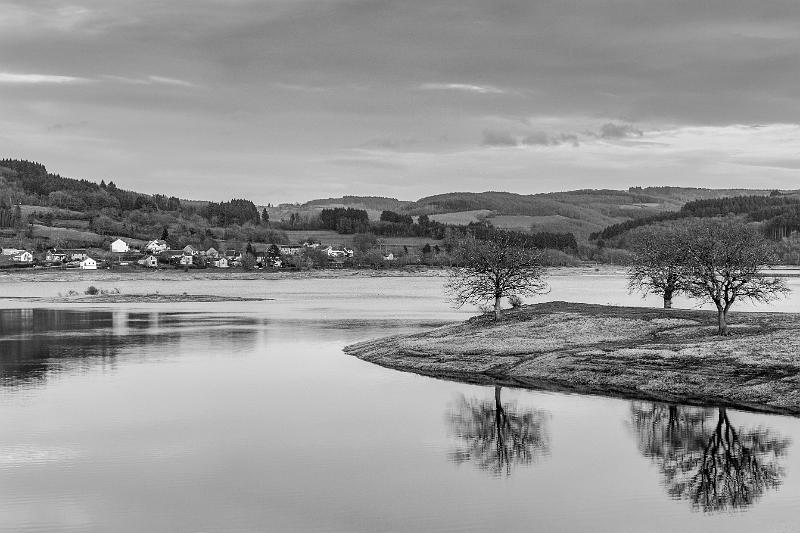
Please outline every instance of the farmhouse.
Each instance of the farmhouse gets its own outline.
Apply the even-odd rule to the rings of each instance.
[[[286,255],[298,255],[302,251],[303,247],[302,245],[278,244],[278,248],[281,254]]]
[[[113,241],[110,246],[111,252],[116,253],[127,253],[130,249],[129,245],[121,239],[116,239],[118,240]]]
[[[152,240],[147,243],[144,248],[144,252],[149,252],[153,254],[158,254],[167,250],[168,246],[166,242],[162,240]]]
[[[33,256],[30,252],[26,251],[22,251],[22,252],[18,254],[13,256],[12,259],[14,262],[25,263],[33,263]]]
[[[67,260],[67,254],[63,251],[58,251],[56,248],[46,251],[46,262],[63,262]]]
[[[96,270],[97,268],[97,264],[95,260],[89,257],[86,257],[79,263],[80,269],[91,270]]]
[[[150,268],[158,268],[158,259],[153,255],[148,255],[138,261],[138,264]]]

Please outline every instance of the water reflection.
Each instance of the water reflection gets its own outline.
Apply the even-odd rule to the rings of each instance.
[[[124,351],[143,358],[142,352],[152,353],[152,351],[137,350],[145,345],[162,345],[161,355],[170,356],[170,346],[189,338],[202,338],[205,347],[214,348],[223,353],[253,346],[258,330],[255,326],[265,323],[246,317],[209,314],[169,312],[145,312],[39,309],[0,310],[0,386],[11,387],[32,386],[43,383],[53,374],[69,372],[85,372],[98,367],[113,369],[120,353]]]
[[[511,474],[513,467],[530,464],[539,458],[549,454],[549,444],[550,440],[547,425],[548,413],[541,410],[520,408],[514,403],[501,403],[501,386],[495,386],[494,400],[460,397],[447,413],[447,420],[451,434],[458,440],[454,450],[449,453],[449,460],[457,464],[472,461],[477,467],[494,475]]]
[[[631,425],[638,438],[640,451],[659,466],[667,492],[674,498],[689,500],[693,508],[705,511],[720,511],[746,508],[754,503],[767,491],[778,489],[786,473],[779,462],[789,449],[790,441],[764,427],[746,428],[733,426],[726,408],[700,408],[644,402],[633,402],[631,408]]]

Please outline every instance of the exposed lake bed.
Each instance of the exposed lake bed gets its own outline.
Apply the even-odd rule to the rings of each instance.
[[[550,302],[507,311],[504,319],[498,322],[486,315],[431,331],[368,341],[346,347],[345,351],[364,360],[392,368],[434,376],[489,381],[518,386],[624,396],[651,400],[722,404],[774,412],[800,415],[800,316],[780,313],[739,313],[730,338],[714,335],[714,314],[709,311],[600,306],[562,302]]]

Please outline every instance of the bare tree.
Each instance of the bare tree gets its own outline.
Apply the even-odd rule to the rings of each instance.
[[[460,463],[473,460],[478,468],[489,471],[497,475],[504,473],[510,476],[513,465],[528,465],[538,458],[549,454],[549,434],[547,428],[548,412],[537,410],[518,410],[515,405],[501,402],[501,386],[495,386],[494,401],[461,398],[447,416],[451,431],[458,439],[458,446],[450,455],[452,462]]]
[[[685,251],[681,234],[673,227],[645,227],[632,232],[630,240],[630,247],[635,255],[634,261],[628,272],[629,288],[630,292],[652,293],[662,295],[664,308],[672,308],[672,297],[686,290]]]
[[[631,426],[638,437],[640,451],[658,465],[670,496],[689,500],[693,507],[709,512],[750,506],[767,491],[778,489],[786,473],[780,463],[790,444],[789,440],[765,428],[737,428],[732,425],[726,409],[696,408],[645,402],[633,402],[631,408]]]
[[[542,279],[545,270],[541,263],[541,256],[538,250],[517,246],[506,234],[498,234],[491,240],[478,240],[469,236],[462,244],[459,256],[461,266],[453,268],[444,289],[457,307],[470,303],[478,305],[493,301],[496,321],[502,318],[501,301],[503,297],[530,295],[545,293],[548,289],[547,285]]]
[[[718,311],[718,335],[728,335],[727,315],[734,302],[741,299],[759,302],[769,302],[782,296],[789,291],[783,280],[764,274],[763,270],[765,266],[774,262],[776,258],[773,248],[767,240],[753,228],[735,219],[700,219],[687,222],[681,233],[686,256],[687,283],[685,289],[686,293],[693,297],[714,303]]]

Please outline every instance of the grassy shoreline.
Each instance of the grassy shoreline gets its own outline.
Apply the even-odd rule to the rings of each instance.
[[[385,367],[437,377],[464,381],[682,403],[723,405],[766,412],[800,415],[800,315],[783,313],[732,313],[731,337],[715,337],[715,313],[709,311],[621,307],[561,302],[548,302],[509,311],[503,321],[495,322],[485,315],[460,323],[416,334],[395,336],[345,346],[345,353]]]

